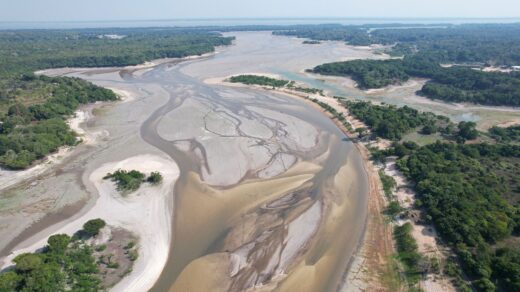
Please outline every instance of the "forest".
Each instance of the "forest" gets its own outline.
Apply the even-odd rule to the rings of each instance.
[[[410,77],[403,68],[403,62],[400,60],[385,60],[381,61],[375,60],[352,60],[354,61],[332,63],[320,65],[311,70],[313,73],[317,73],[322,75],[343,76],[348,76],[357,82],[358,87],[362,89],[381,88],[393,84],[399,84],[408,80]]]
[[[462,64],[467,63],[500,66],[514,66],[520,64],[520,24],[514,23],[512,24],[464,24],[460,25],[444,24],[440,25],[402,24],[344,25],[325,25],[289,27],[274,31],[273,34],[293,36],[321,41],[326,40],[343,41],[351,45],[362,46],[377,44],[391,46],[390,53],[395,56],[400,56],[412,54],[422,54],[430,57],[438,63],[457,63]]]
[[[430,79],[418,93],[427,97],[452,102],[469,102],[478,104],[516,106],[520,106],[520,73],[486,72],[475,70],[471,67],[484,68],[490,66],[497,66],[507,68],[520,65],[520,24],[468,24],[464,25],[444,25],[440,27],[423,27],[417,24],[407,28],[401,25],[329,26],[300,27],[272,32],[278,35],[289,35],[321,41],[325,40],[344,41],[352,45],[364,45],[379,44],[387,46],[387,51],[390,55],[404,58],[393,60],[358,60],[320,65],[311,70],[318,74],[342,76],[351,76],[361,89],[380,88],[392,84],[399,84],[413,77]],[[442,67],[441,64],[450,64],[455,66],[448,68]]]
[[[520,246],[509,239],[513,234],[517,234],[520,229],[520,217],[518,205],[518,198],[520,191],[518,178],[520,162],[520,147],[506,144],[491,145],[483,144],[466,145],[437,142],[433,144],[421,147],[400,158],[397,163],[398,167],[414,185],[419,196],[416,205],[424,209],[427,215],[424,220],[433,222],[444,240],[454,249],[465,272],[480,291],[492,291],[496,288],[506,291],[518,291],[520,287]]]
[[[83,80],[72,78],[37,76],[33,75],[27,80],[18,81],[17,87],[13,93],[13,97],[6,100],[0,100],[0,166],[11,169],[23,169],[31,165],[35,160],[40,159],[64,145],[74,145],[77,141],[76,137],[65,122],[66,118],[74,113],[75,109],[81,104],[98,101],[110,101],[118,99],[112,91],[95,86]],[[35,94],[35,98],[26,97]],[[16,96],[21,96],[20,101]]]
[[[344,41],[350,44],[357,45],[368,45],[371,43],[366,27],[336,25],[333,24],[329,25],[301,26],[283,28],[273,31],[273,34],[277,35],[294,36],[301,38],[306,38],[317,41],[331,40],[336,41]]]
[[[393,140],[401,140],[402,136],[422,126],[422,133],[428,134],[432,134],[447,127],[450,123],[448,118],[443,116],[439,116],[429,112],[422,112],[407,106],[401,107],[397,107],[393,105],[376,105],[369,102],[343,100],[342,103],[348,109],[350,114],[365,123],[377,137]]]
[[[126,29],[113,29],[41,30],[8,30],[0,31],[0,167],[11,169],[24,169],[30,166],[36,161],[55,151],[60,147],[77,143],[75,135],[65,123],[65,119],[72,115],[79,105],[97,101],[112,101],[118,98],[113,92],[78,79],[63,77],[50,77],[34,75],[34,71],[51,68],[64,67],[95,67],[136,65],[155,58],[178,57],[203,54],[214,51],[216,46],[230,44],[233,39],[205,30],[172,28]]]
[[[520,230],[520,145],[510,144],[506,138],[495,138],[495,144],[473,143],[465,145],[465,141],[477,138],[479,134],[473,122],[461,122],[456,126],[446,118],[429,113],[421,113],[406,107],[399,108],[391,105],[374,105],[368,102],[342,101],[352,115],[363,121],[372,131],[376,137],[396,138],[422,124],[429,125],[439,123],[434,127],[442,133],[443,140],[422,147],[411,141],[395,141],[388,150],[372,150],[372,159],[384,163],[387,156],[398,156],[397,166],[410,182],[417,193],[415,207],[424,212],[421,220],[427,223],[433,223],[444,241],[451,247],[456,255],[462,271],[454,263],[446,266],[445,271],[463,291],[466,288],[463,278],[465,274],[478,291],[518,291],[520,287],[520,243],[516,240]],[[418,277],[420,261],[413,241],[409,235],[409,227],[402,226],[395,229],[394,236],[396,240],[399,258],[404,265],[409,281],[413,281]],[[491,134],[503,131],[496,135],[506,137],[512,136],[517,127],[513,126],[509,128],[492,128]],[[395,184],[385,175],[381,175],[383,186],[386,195]],[[390,215],[397,213],[401,208],[396,204],[390,204],[387,211]]]
[[[89,29],[67,30],[18,30],[0,31],[0,76],[9,75],[15,72],[26,73],[41,69],[65,67],[99,67],[137,65],[149,60],[161,58],[178,58],[193,55],[199,55],[214,51],[215,46],[230,45],[233,38],[223,37],[219,34],[192,29],[172,28],[139,28],[127,29],[119,28],[117,29]],[[106,36],[117,36],[117,38],[111,38]]]
[[[520,106],[520,73],[483,72],[464,67],[457,67],[445,68],[429,58],[417,56],[409,56],[402,60],[398,59],[388,60],[359,60],[331,63],[320,65],[310,71],[323,75],[350,76],[357,82],[361,89],[380,88],[393,84],[399,84],[406,81],[411,77],[428,78],[429,80],[418,93],[432,99],[438,99],[449,102],[469,102],[486,105],[497,105]]]

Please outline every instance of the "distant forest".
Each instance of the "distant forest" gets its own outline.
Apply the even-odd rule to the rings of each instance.
[[[411,77],[427,78],[431,80],[418,92],[427,97],[452,102],[470,102],[478,104],[520,106],[520,72],[505,73],[497,72],[484,72],[470,68],[475,67],[482,68],[492,66],[508,68],[520,65],[520,24],[469,24],[467,25],[448,25],[434,28],[415,26],[411,28],[400,25],[374,26],[334,26],[301,27],[273,32],[278,35],[288,35],[317,40],[329,40],[344,41],[352,45],[366,45],[379,44],[388,46],[387,53],[395,57],[403,57],[403,59],[378,61],[372,60],[359,60],[326,64],[316,67],[312,71],[323,75],[351,76],[358,84],[360,88],[379,88],[392,84],[399,84],[406,81]],[[453,64],[453,68],[444,68],[440,64]]]
[[[450,102],[469,102],[486,105],[495,105],[520,106],[520,72],[505,73],[495,72],[484,72],[457,66],[449,68],[444,68],[430,59],[419,56],[409,56],[402,60],[398,59],[386,60],[358,60],[325,64],[315,67],[312,71],[323,75],[350,76],[357,82],[359,87],[363,89],[378,88],[393,84],[399,84],[406,81],[411,77],[429,78],[429,80],[418,93],[433,99],[438,99]]]

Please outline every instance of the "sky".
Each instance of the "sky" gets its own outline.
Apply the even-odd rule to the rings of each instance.
[[[339,0],[0,0],[0,22],[25,21],[87,21],[130,20],[211,18],[322,18],[460,18],[489,18],[520,17],[520,0]]]

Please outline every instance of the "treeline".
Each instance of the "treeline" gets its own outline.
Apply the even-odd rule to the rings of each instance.
[[[264,76],[254,75],[240,75],[236,76],[229,77],[229,81],[233,83],[241,83],[249,85],[257,85],[273,87],[283,87],[290,83],[288,82],[290,81],[276,79]]]
[[[451,102],[469,102],[487,105],[497,105],[520,106],[520,73],[482,72],[468,68],[458,67],[444,68],[429,57],[410,56],[400,60],[360,60],[330,63],[315,67],[312,71],[319,74],[341,76],[351,76],[361,88],[380,88],[392,84],[398,84],[412,77],[426,78],[431,79],[423,87],[419,93],[433,99],[438,99]]]
[[[148,29],[99,29],[67,30],[32,30],[0,31],[0,76],[9,75],[15,72],[26,72],[41,69],[64,67],[99,67],[136,65],[156,58],[176,58],[202,54],[214,51],[215,46],[229,45],[234,38],[223,37],[219,34],[209,32],[175,28],[152,28]],[[114,35],[118,38],[108,38],[107,35]]]
[[[450,126],[449,118],[443,116],[439,116],[429,112],[421,112],[408,106],[400,107],[385,104],[381,105],[375,105],[370,102],[354,101],[349,101],[345,100],[340,102],[348,109],[350,114],[364,123],[369,127],[376,136],[387,139],[394,140],[400,140],[406,134],[422,126],[421,132],[425,134],[432,134],[442,129],[446,132],[446,127]]]
[[[301,38],[308,38],[312,40],[319,41],[331,40],[336,41],[344,41],[354,45],[369,45],[372,43],[365,27],[334,25],[316,25],[314,26],[298,26],[282,30],[273,31],[273,34],[278,35],[295,36]]]
[[[430,98],[453,102],[469,102],[487,105],[497,105],[520,106],[520,73],[482,72],[469,67],[502,66],[508,67],[520,65],[520,24],[488,24],[478,25],[472,24],[431,28],[414,25],[408,28],[401,25],[332,26],[296,27],[292,29],[273,32],[277,34],[290,35],[318,40],[342,40],[354,45],[380,44],[393,46],[388,53],[395,56],[404,56],[404,60],[377,61],[371,60],[362,60],[324,64],[313,69],[314,72],[327,75],[350,76],[358,83],[360,88],[380,88],[392,84],[398,84],[412,77],[432,79],[421,89],[420,93]],[[444,68],[439,65],[444,63],[455,64],[453,68]]]
[[[494,248],[497,243],[506,242],[508,238],[520,231],[520,216],[518,206],[504,198],[504,194],[511,193],[520,195],[519,184],[514,184],[501,172],[504,168],[504,164],[509,164],[509,173],[510,177],[518,174],[510,171],[520,160],[520,147],[511,145],[488,145],[484,144],[468,145],[459,145],[438,142],[434,144],[416,148],[401,156],[397,163],[398,167],[415,186],[419,196],[416,204],[424,209],[427,213],[425,220],[433,222],[444,240],[453,247],[465,271],[471,278],[478,289],[485,291],[493,291],[496,287],[506,291],[518,291],[520,287],[520,251],[517,246],[504,244],[502,248]]]
[[[512,66],[520,64],[520,24],[477,24],[449,25],[444,28],[419,28],[397,29],[379,29],[372,32],[370,38],[372,43],[376,43],[392,45],[397,44],[394,50],[395,54],[414,52],[434,58],[438,63],[451,63],[493,65],[501,65]]]
[[[403,70],[402,61],[400,60],[385,60],[381,61],[375,60],[352,60],[354,61],[342,62],[338,62],[321,65],[314,68],[312,72],[324,75],[343,76],[349,76],[356,81],[359,87],[363,89],[380,88],[393,84],[398,84],[407,81],[410,76]]]
[[[344,41],[352,45],[368,45],[375,44],[392,45],[391,55],[401,56],[418,53],[432,58],[438,63],[469,63],[485,65],[502,65],[511,66],[520,65],[520,24],[475,24],[453,25],[447,24],[432,26],[416,24],[387,24],[354,26],[356,25],[300,26],[272,32],[278,35],[286,35],[315,40],[327,40]]]
[[[77,142],[74,134],[65,122],[65,118],[71,115],[79,105],[91,102],[116,100],[117,96],[112,91],[98,87],[80,79],[72,78],[37,76],[32,75],[22,82],[22,88],[27,84],[27,89],[16,89],[18,94],[23,95],[27,90],[29,95],[39,91],[48,95],[41,98],[36,97],[25,102],[34,104],[27,106],[15,99],[0,102],[4,111],[0,113],[0,166],[11,169],[22,169],[31,165],[35,160],[40,159],[64,145],[73,145]]]

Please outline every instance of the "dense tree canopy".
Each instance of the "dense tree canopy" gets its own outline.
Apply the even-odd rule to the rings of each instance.
[[[41,253],[26,253],[18,255],[13,261],[16,269],[0,274],[0,291],[10,292],[23,291],[99,291],[101,282],[91,247],[76,239],[71,239],[68,235],[62,234],[49,236],[48,244]]]
[[[482,284],[489,279],[495,279],[502,285],[509,285],[508,279],[520,279],[520,269],[512,270],[519,263],[511,264],[519,258],[517,252],[508,251],[518,256],[512,258],[510,266],[500,253],[494,253],[490,246],[510,237],[513,232],[518,232],[520,228],[520,219],[518,206],[507,200],[506,194],[510,193],[520,197],[518,182],[512,183],[500,173],[505,164],[511,163],[515,165],[520,157],[520,147],[509,145],[488,145],[484,144],[468,145],[457,145],[438,142],[434,144],[421,147],[399,160],[398,165],[401,171],[414,183],[422,205],[444,239],[454,247],[465,270],[473,279],[482,279],[478,283]]]
[[[64,145],[73,145],[77,142],[75,135],[65,122],[65,118],[71,115],[80,104],[98,101],[105,101],[116,100],[117,96],[111,91],[98,87],[80,79],[58,77],[54,78],[39,76],[30,81],[22,81],[22,84],[30,83],[31,89],[17,89],[18,94],[40,91],[44,94],[48,94],[48,97],[30,99],[31,105],[27,106],[14,99],[14,103],[8,107],[4,114],[0,113],[0,166],[15,169],[22,169],[31,165],[35,160],[40,159]],[[0,102],[0,109],[8,105],[12,103],[11,101]]]
[[[207,53],[213,51],[215,46],[230,44],[233,38],[224,38],[218,34],[202,30],[175,28],[116,28],[112,29],[47,30],[32,30],[0,31],[0,76],[5,74],[9,75],[16,71],[24,73],[32,70],[63,67],[98,67],[136,65],[152,59],[165,58],[176,58]]]
[[[350,114],[362,121],[379,137],[394,140],[400,140],[404,134],[408,133],[419,127],[429,126],[433,126],[436,130],[449,122],[448,118],[442,116],[438,116],[429,112],[421,112],[408,106],[398,107],[391,105],[376,105],[369,102],[343,101],[343,103],[348,109]]]
[[[315,67],[312,71],[323,75],[347,76],[351,76],[357,83],[359,87],[364,89],[385,87],[391,84],[398,84],[407,81],[410,76],[403,70],[402,61],[400,60],[386,60],[382,61],[370,60],[355,60],[347,62],[340,62],[327,64]]]

